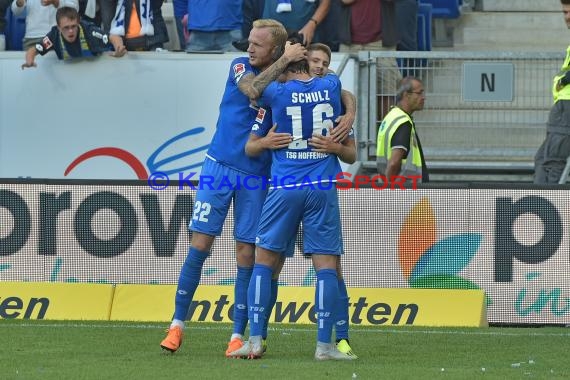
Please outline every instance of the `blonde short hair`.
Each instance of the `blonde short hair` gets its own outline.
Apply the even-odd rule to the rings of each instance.
[[[275,46],[278,46],[284,48],[286,42],[288,37],[288,34],[284,26],[279,22],[275,20],[271,19],[258,19],[252,23],[253,28],[269,28]]]

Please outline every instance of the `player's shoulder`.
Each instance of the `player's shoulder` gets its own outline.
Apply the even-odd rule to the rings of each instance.
[[[234,72],[238,72],[242,70],[251,70],[252,68],[247,57],[238,57],[233,59],[231,63],[231,67]]]
[[[322,79],[334,82],[336,83],[341,81],[337,74],[331,71],[328,71],[322,78]]]
[[[245,74],[249,72],[253,72],[253,69],[249,62],[249,59],[246,57],[238,57],[233,59],[231,63],[231,74],[237,82]]]
[[[312,78],[315,84],[315,85],[320,86],[331,87],[341,87],[341,83],[337,75],[333,73],[334,74],[330,74],[328,73],[321,77],[316,77]]]

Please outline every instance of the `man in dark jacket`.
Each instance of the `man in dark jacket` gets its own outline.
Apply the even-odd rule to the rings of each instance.
[[[57,55],[59,59],[64,60],[81,57],[91,57],[99,55],[111,48],[109,37],[103,30],[96,26],[86,22],[80,21],[78,12],[75,8],[69,7],[62,7],[57,10],[56,15],[56,19],[57,25],[53,27],[47,35],[42,39],[41,43],[36,44],[35,49],[28,49],[26,52],[26,61],[21,67],[23,69],[31,67],[36,67],[35,58],[38,54],[43,55],[53,50]],[[118,44],[112,44],[114,51],[111,55],[117,57],[122,57],[126,52],[125,46],[122,43]]]

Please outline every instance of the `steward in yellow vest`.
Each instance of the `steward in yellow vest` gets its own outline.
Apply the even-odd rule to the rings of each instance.
[[[413,77],[406,77],[401,80],[397,95],[397,105],[392,108],[382,121],[379,128],[377,140],[377,167],[379,174],[384,174],[389,181],[392,176],[421,176],[421,182],[428,182],[429,178],[421,146],[412,117],[413,112],[423,109],[425,98],[424,88],[420,79]]]
[[[534,183],[539,184],[554,184],[566,182],[566,178],[561,178],[566,165],[567,159],[570,155],[570,47],[568,47],[565,59],[559,73],[553,77],[552,93],[554,103],[550,111],[546,127],[546,137],[535,155],[535,162]],[[561,0],[563,15],[568,28],[570,28],[570,0]]]

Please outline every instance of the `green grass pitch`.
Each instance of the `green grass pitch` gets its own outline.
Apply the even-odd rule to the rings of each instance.
[[[166,324],[100,322],[0,320],[0,379],[270,379],[431,379],[435,378],[460,379],[570,379],[570,362],[568,358],[570,331],[560,327],[524,328],[488,328],[356,327],[351,329],[351,344],[359,359],[352,362],[316,362],[313,358],[316,332],[313,325],[272,325],[268,342],[268,351],[262,360],[225,359],[224,352],[231,333],[231,326],[227,324],[193,323],[187,326],[184,344],[176,354],[164,354],[158,346],[165,334]]]

